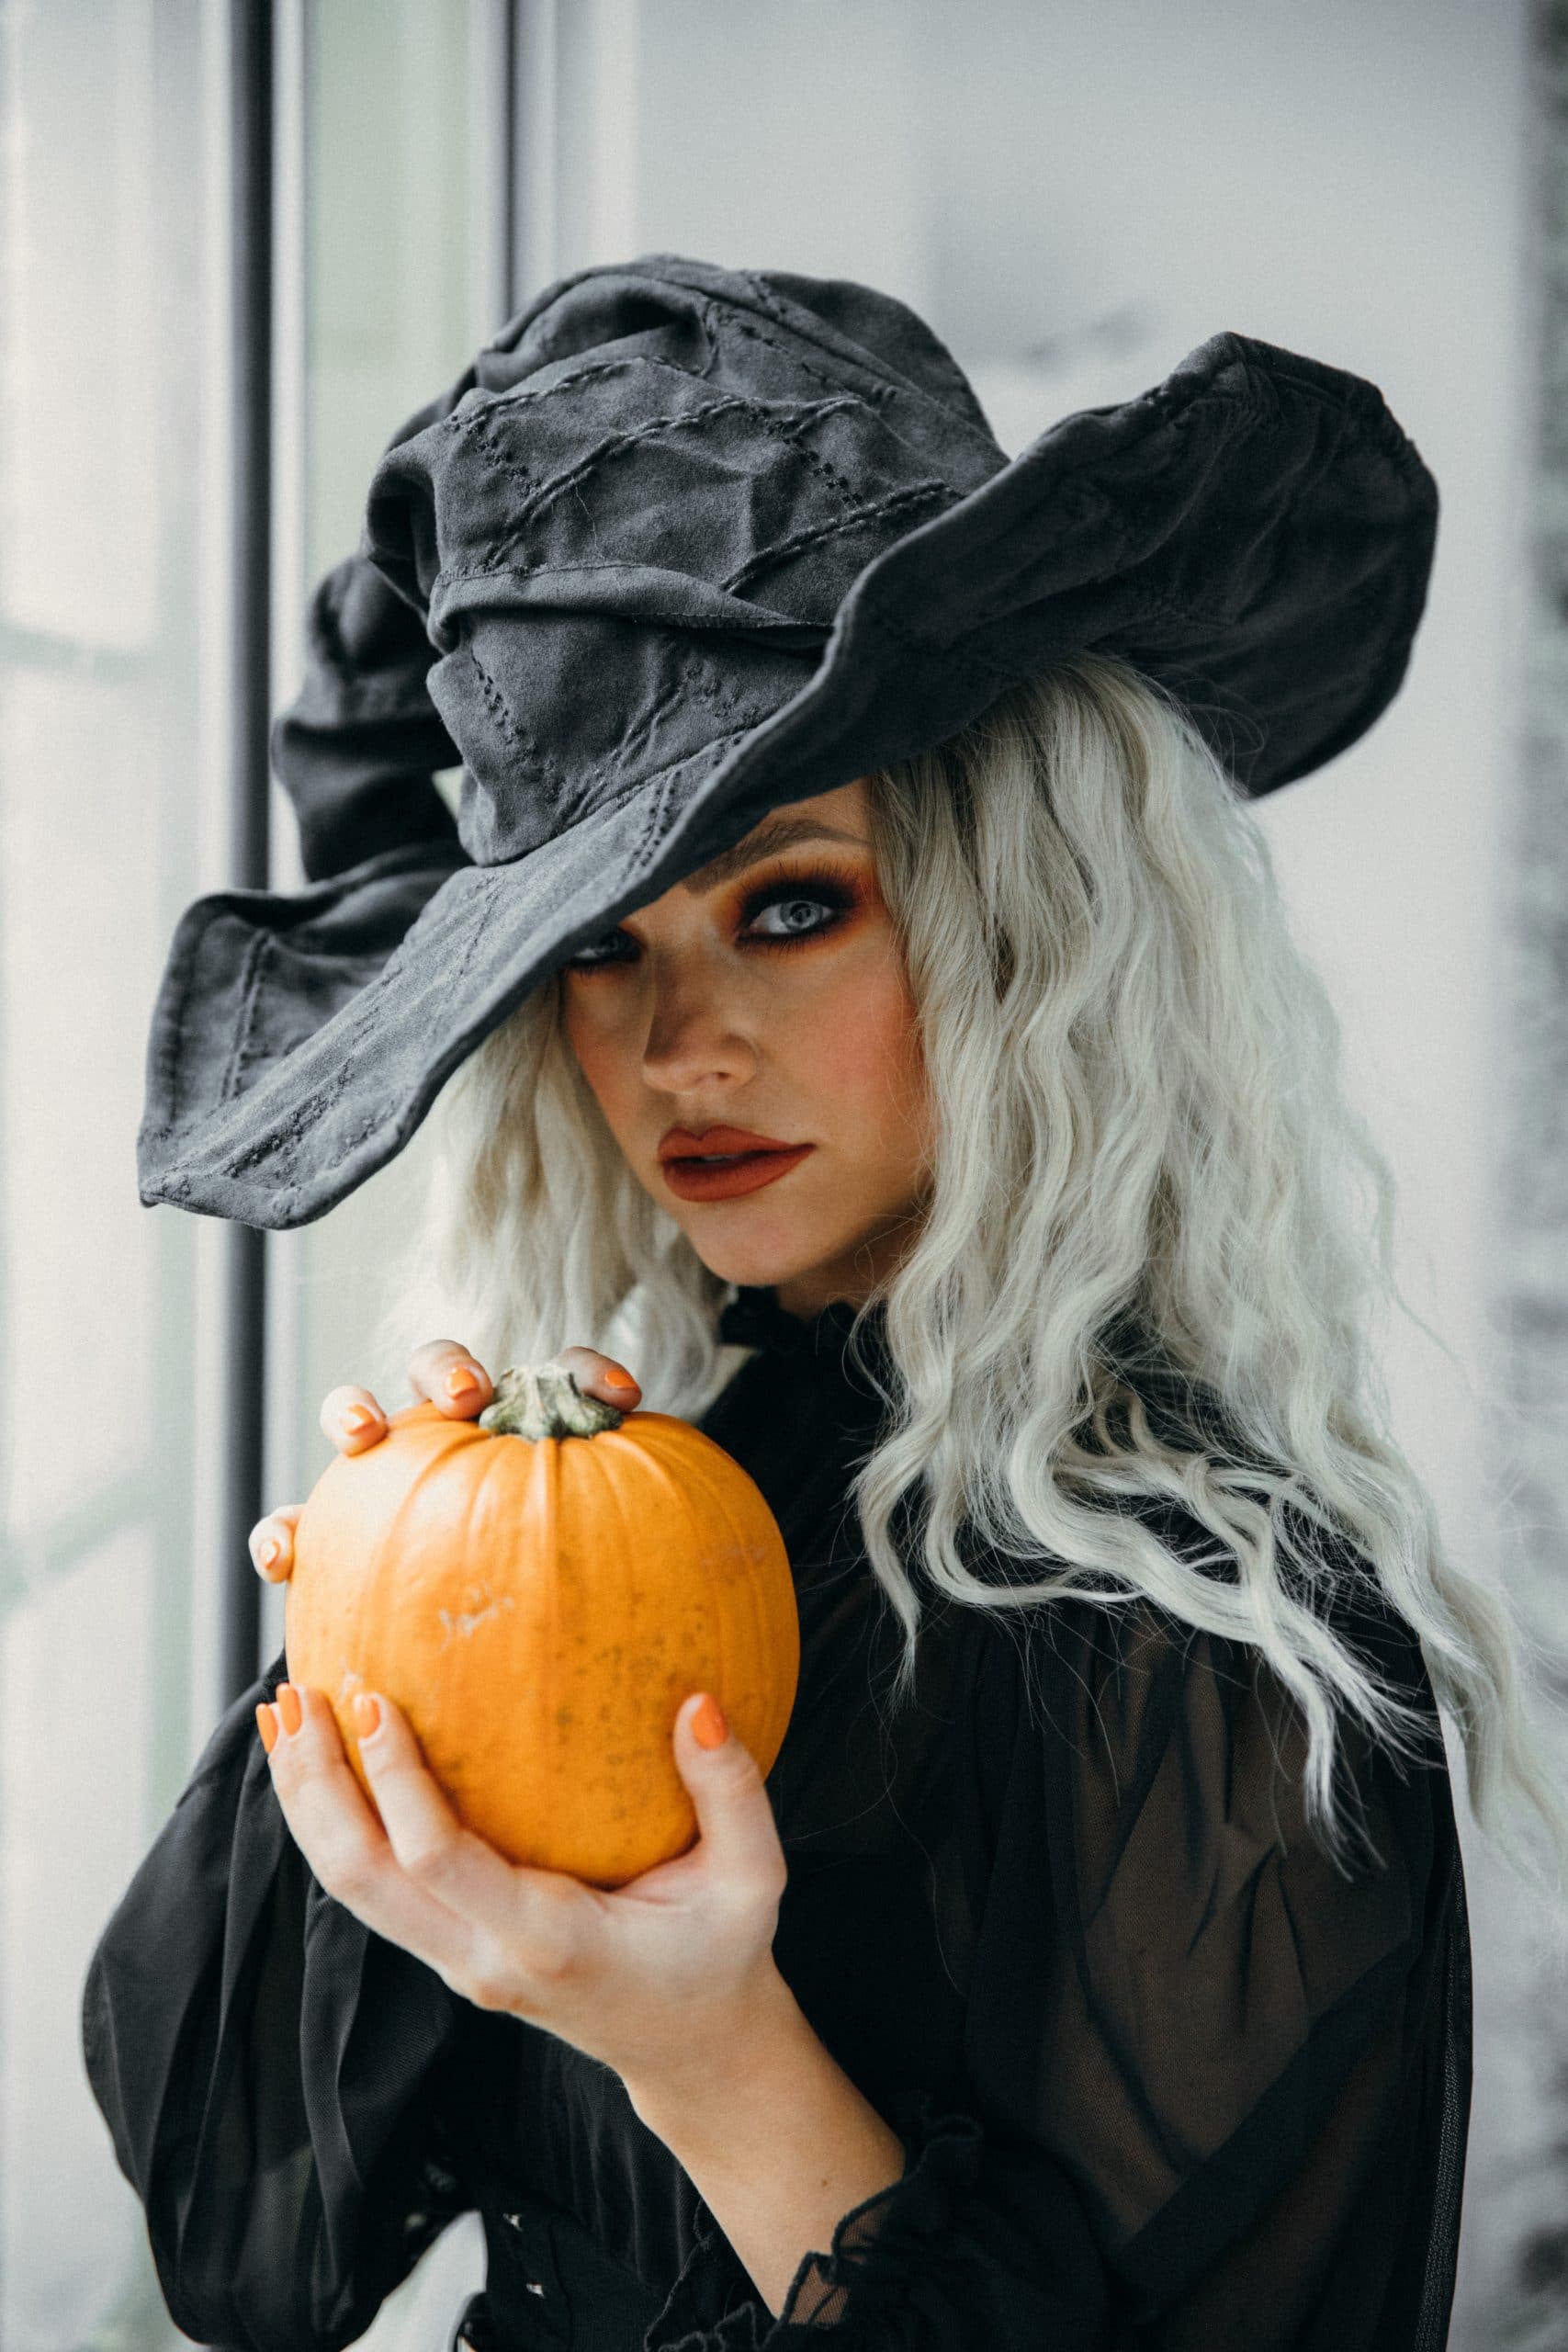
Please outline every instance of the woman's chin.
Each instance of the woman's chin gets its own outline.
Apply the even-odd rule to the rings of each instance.
[[[746,1288],[776,1287],[809,1275],[819,1261],[813,1255],[786,1252],[771,1253],[742,1250],[726,1250],[711,1246],[698,1249],[704,1262],[718,1279]]]
[[[732,1203],[705,1204],[700,1213],[682,1221],[688,1237],[700,1260],[717,1279],[747,1288],[772,1287],[796,1281],[838,1260],[846,1246],[840,1237],[829,1236],[818,1240],[794,1230],[746,1230],[746,1198]]]

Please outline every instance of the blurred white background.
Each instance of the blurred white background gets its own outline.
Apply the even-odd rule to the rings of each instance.
[[[1568,182],[1568,134],[1551,114],[1562,17],[1515,0],[284,0],[277,9],[276,701],[298,684],[305,591],[357,538],[362,495],[382,444],[473,352],[513,307],[565,270],[654,249],[868,280],[910,301],[955,350],[1010,451],[1072,409],[1135,394],[1219,328],[1262,337],[1370,376],[1434,469],[1444,502],[1432,595],[1405,689],[1369,738],[1260,808],[1293,918],[1341,1009],[1353,1088],[1400,1178],[1402,1283],[1452,1356],[1403,1322],[1383,1336],[1394,1419],[1458,1557],[1505,1581],[1544,1641],[1568,1645],[1568,1276],[1559,1100],[1568,963],[1549,951],[1567,896],[1558,737],[1568,729],[1561,612],[1531,593],[1534,535],[1556,515],[1551,355],[1556,185]],[[226,9],[198,0],[0,0],[0,2352],[151,2352],[172,2344],[141,2222],[82,2075],[76,2010],[89,1951],[216,1720],[215,1227],[137,1200],[133,1153],[148,1014],[174,921],[189,898],[225,880]],[[1465,1825],[1478,1973],[1476,2081],[1454,2350],[1568,2347],[1568,2038],[1534,1917]],[[268,1502],[301,1498],[327,1457],[315,1413],[326,1387],[362,1379],[401,1402],[401,1370],[368,1357],[379,1270],[422,1175],[419,1142],[320,1225],[270,1240]],[[483,2260],[472,2219],[453,2229],[362,2339],[379,2352],[437,2352]],[[288,804],[275,788],[276,886],[300,879]],[[495,203],[507,119],[516,137],[510,232]],[[268,1593],[262,1657],[281,1645],[281,1596]]]

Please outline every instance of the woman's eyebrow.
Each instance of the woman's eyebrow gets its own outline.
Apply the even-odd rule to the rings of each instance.
[[[735,845],[722,852],[684,880],[682,887],[690,894],[697,895],[713,888],[767,856],[802,841],[820,838],[845,842],[863,848],[870,845],[864,839],[818,820],[783,814],[767,819]]]

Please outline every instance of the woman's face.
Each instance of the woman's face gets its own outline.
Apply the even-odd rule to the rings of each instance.
[[[636,1177],[685,1232],[705,1265],[726,1281],[774,1287],[786,1311],[810,1316],[834,1297],[863,1301],[912,1246],[929,1185],[926,1080],[903,958],[874,872],[865,786],[860,781],[773,809],[737,845],[593,942],[561,969],[565,1029],[584,1077]],[[711,1134],[728,1126],[803,1152],[750,1159],[724,1176],[660,1155],[741,1150],[745,1138]]]

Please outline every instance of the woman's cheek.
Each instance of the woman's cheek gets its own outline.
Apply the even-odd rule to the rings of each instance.
[[[604,1009],[584,1004],[570,992],[563,1002],[562,1029],[583,1078],[613,1127],[623,1098],[631,1094],[636,1069],[631,1039],[618,1035],[615,1023],[605,1016]]]
[[[917,1014],[898,961],[885,955],[818,1009],[807,1046],[819,1090],[825,1089],[864,1120],[870,1116],[906,1134],[911,1122],[921,1123],[925,1080]],[[820,1042],[824,1035],[833,1040],[830,1053],[823,1054]]]

